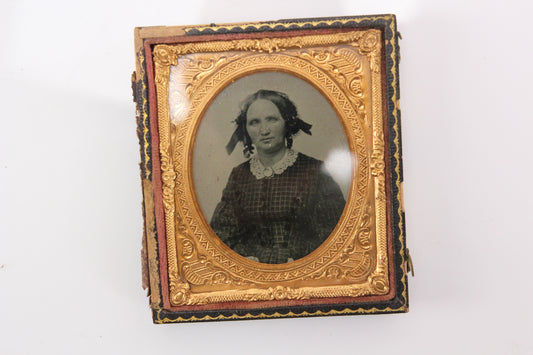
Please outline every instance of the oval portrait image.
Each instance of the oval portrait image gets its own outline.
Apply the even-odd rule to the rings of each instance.
[[[350,191],[356,159],[350,152],[343,127],[335,111],[328,101],[316,88],[296,76],[279,72],[261,72],[242,77],[224,88],[214,99],[205,112],[197,132],[193,156],[193,177],[198,203],[208,223],[220,240],[236,253],[253,261],[269,264],[279,264],[291,262],[306,256],[315,250],[331,235],[343,213]]]

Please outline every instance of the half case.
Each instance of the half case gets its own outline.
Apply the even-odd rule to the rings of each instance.
[[[270,22],[167,27],[140,27],[135,29],[136,70],[132,77],[141,159],[144,229],[142,243],[143,287],[147,289],[154,323],[334,315],[408,312],[407,279],[408,258],[402,197],[402,154],[401,150],[398,67],[399,57],[398,33],[394,14],[331,18],[282,20]]]

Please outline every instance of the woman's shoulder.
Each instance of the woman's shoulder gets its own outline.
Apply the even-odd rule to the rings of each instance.
[[[299,152],[298,158],[295,165],[299,171],[304,170],[309,173],[315,175],[313,176],[318,176],[319,179],[331,179],[331,175],[329,174],[328,170],[325,165],[324,161],[306,155]]]
[[[230,177],[237,177],[245,175],[248,175],[250,171],[250,161],[249,159],[234,167],[231,172]]]
[[[319,168],[325,163],[322,161],[317,159],[299,152],[297,157],[296,164],[297,164],[311,168],[311,167],[315,167]]]

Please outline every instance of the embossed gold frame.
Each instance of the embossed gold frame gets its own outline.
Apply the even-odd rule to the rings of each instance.
[[[394,16],[381,16],[263,24],[254,31],[249,31],[251,24],[201,27],[137,29],[139,79],[135,86],[141,144],[145,221],[146,279],[151,291],[151,302],[156,322],[348,313],[402,312],[407,310],[406,278],[404,264],[403,212],[400,205],[401,178],[397,81],[397,41]],[[246,75],[264,71],[280,71],[301,78],[314,86],[331,103],[345,130],[351,152],[356,156],[359,164],[353,174],[347,206],[336,228],[322,246],[306,257],[290,263],[273,265],[256,263],[234,253],[216,237],[203,216],[197,203],[192,176],[192,156],[196,132],[206,110],[214,98],[230,83]],[[169,86],[173,65],[180,74],[179,83]],[[399,218],[401,224],[396,229],[392,224]],[[336,304],[344,310],[335,310]]]

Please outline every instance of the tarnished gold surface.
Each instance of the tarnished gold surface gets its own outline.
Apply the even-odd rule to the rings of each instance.
[[[154,210],[154,201],[152,195],[153,189],[152,182],[147,179],[143,179],[143,190],[145,209],[145,229],[147,246],[148,264],[148,271],[150,290],[150,302],[153,307],[157,307],[161,301],[161,296],[159,287],[160,281],[157,244],[156,224]]]
[[[313,312],[306,311],[298,312],[289,312],[285,313],[275,312],[271,314],[267,313],[262,313],[257,315],[249,313],[243,315],[233,314],[229,316],[222,314],[215,316],[206,315],[201,317],[192,316],[189,318],[185,318],[179,317],[171,319],[161,315],[162,311],[161,309],[157,309],[154,316],[154,323],[161,324],[175,322],[205,321],[224,320],[241,320],[246,319],[269,318],[301,317],[333,315],[358,314],[367,314],[382,313],[397,312],[401,310],[407,311],[407,308],[395,309],[388,307],[381,309],[374,307],[369,309],[365,309],[361,308],[355,309],[346,308],[342,310],[332,310],[325,312],[320,310]]]
[[[146,265],[147,269],[150,301],[152,307],[158,307],[161,302],[159,265],[158,258],[158,253],[155,211],[153,193],[153,187],[151,179],[151,170],[149,167],[151,163],[150,151],[149,128],[150,122],[147,110],[148,102],[146,82],[144,79],[146,77],[145,66],[146,65],[144,53],[140,51],[137,57],[137,70],[135,80],[137,84],[142,86],[138,93],[141,95],[136,99],[141,101],[137,103],[137,116],[139,124],[138,128],[142,134],[140,138],[142,159],[141,160],[141,169],[143,196],[144,231],[143,238],[145,242],[147,261]]]
[[[387,251],[385,177],[381,74],[381,32],[377,30],[359,30],[343,33],[282,38],[249,39],[154,46],[154,56],[160,142],[160,149],[167,246],[170,301],[172,306],[205,304],[217,302],[282,300],[333,297],[354,297],[385,294],[389,292],[390,282]],[[346,208],[337,226],[328,240],[310,255],[291,263],[275,265],[260,264],[241,257],[221,243],[207,224],[197,203],[192,176],[192,150],[196,132],[205,110],[213,99],[228,85],[241,77],[261,71],[282,71],[304,79],[317,88],[331,103],[344,126],[351,151],[356,155],[359,165],[354,172]]]
[[[328,19],[318,18],[305,20],[281,22],[263,22],[249,23],[245,24],[241,23],[212,24],[203,26],[196,26],[184,27],[184,32],[189,33],[192,31],[199,31],[210,30],[214,32],[222,29],[231,31],[236,29],[240,30],[261,29],[267,28],[274,29],[301,29],[323,25],[330,26],[334,24],[360,23],[364,21],[374,21],[388,19],[393,15],[375,15],[373,16],[368,16],[352,17]],[[165,27],[165,29],[170,30],[182,29],[182,27]]]
[[[141,100],[140,106],[142,107],[142,112],[139,112],[142,123],[142,153],[144,157],[143,160],[143,165],[140,169],[144,172],[147,179],[150,179],[151,171],[149,168],[150,160],[151,159],[149,153],[150,145],[148,141],[149,127],[149,119],[148,112],[143,108],[147,107],[147,102],[148,98],[144,94],[147,90],[145,81],[141,79],[138,81],[139,85],[142,85],[142,95],[139,99]],[[145,73],[145,58],[142,52],[138,57],[140,72],[140,78],[144,78],[146,74]]]
[[[399,220],[398,224],[399,230],[398,240],[400,241],[400,245],[399,252],[402,265],[405,260],[405,254],[404,249],[406,248],[405,243],[403,210],[402,182],[400,179],[401,174],[400,169],[400,141],[399,126],[400,102],[397,90],[398,83],[397,62],[397,57],[400,58],[400,53],[396,53],[395,49],[397,45],[395,36],[392,36],[391,40],[392,50],[389,56],[392,63],[391,67],[392,81],[391,86],[393,91],[391,99],[396,106],[392,111],[393,119],[394,140],[395,152],[393,160],[394,164],[393,168],[398,178],[393,182],[397,187],[398,191],[397,195],[392,198],[397,201],[402,201],[399,205],[397,212]],[[403,286],[402,296],[405,301],[407,298],[407,273],[403,273],[400,280]],[[395,22],[391,20],[389,27],[392,33],[397,33]]]

